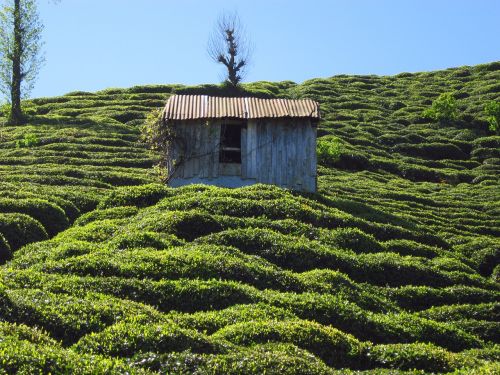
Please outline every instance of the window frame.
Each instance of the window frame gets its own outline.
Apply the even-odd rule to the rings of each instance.
[[[219,164],[224,164],[241,165],[243,161],[242,148],[242,130],[247,128],[247,120],[229,119],[222,121],[220,125],[219,148]],[[239,147],[235,147],[235,145],[227,144],[224,139],[225,129],[231,126],[238,127],[239,131]],[[228,157],[224,157],[224,152],[231,153],[239,152],[239,158],[236,158],[237,161],[231,161],[232,158]]]

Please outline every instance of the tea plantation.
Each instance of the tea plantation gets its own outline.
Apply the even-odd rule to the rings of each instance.
[[[323,119],[318,130],[319,194],[303,194],[262,184],[233,190],[196,185],[175,189],[159,184],[152,167],[158,159],[140,140],[141,127],[147,115],[163,105],[172,93],[221,94],[224,88],[213,85],[196,86],[162,85],[105,90],[97,93],[75,92],[60,97],[35,99],[23,102],[31,121],[22,127],[0,126],[0,264],[0,373],[251,374],[419,374],[423,373],[500,374],[500,183],[500,136],[488,129],[484,107],[490,101],[500,101],[500,62],[433,72],[384,76],[340,76],[303,82],[259,82],[245,85],[246,90],[261,97],[311,98],[320,101]],[[451,92],[457,102],[458,117],[449,121],[433,121],[422,115],[442,93]]]

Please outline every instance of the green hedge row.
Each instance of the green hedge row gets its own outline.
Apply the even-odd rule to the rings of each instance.
[[[254,303],[259,301],[259,293],[257,289],[248,285],[229,281],[188,279],[155,281],[148,279],[142,279],[111,277],[85,277],[70,275],[47,274],[30,269],[7,273],[8,286],[13,289],[43,287],[43,290],[54,293],[64,293],[84,297],[88,292],[101,293],[150,305],[166,312],[173,310],[192,313],[201,310],[206,311],[223,309],[233,305]]]
[[[467,304],[440,306],[436,306],[420,312],[419,315],[426,318],[438,321],[454,321],[470,319],[491,321],[496,322],[500,322],[500,303],[497,302],[493,303]]]
[[[310,375],[314,374],[323,375],[330,375],[334,373],[325,363],[307,351],[290,344],[282,344],[271,343],[262,345],[256,345],[249,348],[238,348],[227,354],[214,355],[193,353],[188,351],[164,354],[148,353],[140,354],[133,358],[130,363],[137,368],[145,368],[156,372],[167,374],[175,373],[188,374],[196,373],[221,375],[232,374],[236,375],[253,374],[272,374],[293,375],[297,374]]]
[[[115,250],[101,250],[79,256],[68,258],[63,262],[57,261],[47,261],[35,267],[46,272],[55,272],[63,274],[74,274],[84,276],[113,276],[143,278],[158,280],[164,279],[197,278],[206,280],[214,278],[243,282],[258,288],[271,288],[281,290],[300,290],[300,284],[297,285],[297,279],[292,273],[286,272],[263,260],[259,261],[253,257],[242,253],[235,249],[211,245],[196,245],[161,250],[141,249],[134,249],[121,252],[118,257]]]
[[[281,267],[300,272],[324,267],[344,272],[357,281],[367,282],[377,285],[389,285],[393,286],[411,284],[416,285],[447,286],[459,283],[474,285],[485,285],[486,282],[476,275],[468,275],[472,270],[454,258],[434,258],[433,264],[416,257],[405,257],[392,253],[381,253],[357,255],[350,250],[344,250],[327,247],[317,242],[308,240],[304,238],[294,238],[292,242],[289,237],[266,229],[236,229],[224,231],[201,238],[197,242],[238,247],[242,252],[258,255]],[[340,231],[341,235],[334,233],[331,242],[342,245],[346,248],[355,248],[359,251],[374,251],[383,249],[381,245],[368,236],[354,230]]]
[[[213,215],[222,215],[240,218],[266,218],[271,221],[292,219],[307,225],[323,228],[356,227],[380,240],[401,239],[413,240],[445,248],[450,246],[440,238],[432,235],[413,231],[387,223],[371,222],[353,216],[334,207],[329,207],[313,200],[298,196],[294,196],[290,193],[275,187],[260,185],[233,190],[194,185],[177,189],[171,189],[155,184],[138,187],[121,188],[115,191],[101,203],[100,208],[134,205],[140,207],[158,204],[147,213],[170,211],[184,211],[195,210]],[[157,204],[159,200],[169,197],[163,201]]]
[[[340,368],[344,367],[355,368],[360,365],[360,359],[363,348],[362,344],[352,336],[346,334],[336,329],[323,326],[317,323],[301,320],[288,320],[280,321],[273,320],[256,322],[254,321],[230,325],[218,331],[210,337],[217,339],[225,339],[235,344],[247,346],[258,343],[279,342],[291,343],[314,354],[320,358],[331,367]]]
[[[121,219],[128,218],[137,214],[139,210],[133,206],[121,206],[108,209],[100,210],[94,210],[85,214],[81,216],[75,221],[74,225],[81,226],[88,224],[94,221],[98,221],[108,219]]]
[[[5,213],[20,213],[28,215],[39,221],[43,225],[49,236],[52,236],[60,232],[69,227],[69,221],[64,211],[57,205],[48,201],[40,199],[16,199],[2,198],[0,201],[0,212]]]
[[[27,244],[34,242],[43,240],[48,238],[47,233],[42,225],[36,220],[30,216],[19,213],[0,213],[0,232],[9,245],[11,250],[14,251]]]
[[[390,299],[395,301],[398,305],[406,309],[417,311],[445,305],[462,304],[477,304],[495,302],[500,298],[500,293],[496,290],[488,290],[469,286],[459,285],[442,288],[435,288],[428,286],[420,286],[408,285],[397,288],[380,288],[379,291],[384,294]]]
[[[200,311],[190,314],[173,312],[168,315],[168,318],[173,320],[182,327],[189,328],[193,328],[201,332],[212,334],[228,325],[251,322],[270,321],[292,320],[297,318],[294,314],[287,310],[260,302],[251,304],[235,304],[223,310],[209,311]],[[220,306],[214,306],[214,309],[218,309]]]
[[[34,343],[24,339],[7,336],[0,339],[0,372],[7,374],[85,374],[93,373],[106,374],[143,374],[148,373],[143,370],[138,368],[132,368],[127,364],[118,360],[99,356],[76,353],[72,350],[64,349],[57,344],[47,345],[47,343]]]
[[[468,155],[458,147],[449,143],[428,143],[414,144],[402,143],[393,147],[393,151],[416,157],[426,158],[435,160],[446,159],[462,160],[467,159]]]
[[[0,315],[1,319],[12,322],[41,327],[48,332],[55,338],[67,344],[74,342],[80,337],[91,332],[101,330],[106,327],[126,318],[141,315],[152,317],[158,317],[159,313],[151,307],[98,294],[87,295],[83,298],[62,294],[57,294],[35,289],[0,290],[0,298],[3,302],[0,306]]]
[[[396,344],[376,345],[369,348],[367,354],[368,360],[371,366],[376,367],[390,368],[402,370],[411,370],[416,369],[431,373],[445,373],[461,368],[467,362],[455,354],[431,344],[418,343],[412,344]]]
[[[210,338],[194,330],[183,328],[172,322],[157,324],[149,324],[142,322],[135,323],[131,322],[122,322],[113,325],[100,332],[87,335],[81,339],[74,347],[75,350],[82,353],[100,354],[108,356],[121,357],[130,357],[141,352],[149,352],[164,353],[188,350],[197,353],[225,353],[229,348],[227,344],[220,340]]]

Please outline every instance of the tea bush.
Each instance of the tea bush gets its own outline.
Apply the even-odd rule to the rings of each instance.
[[[376,345],[370,348],[368,354],[373,367],[386,367],[403,370],[411,370],[416,369],[423,370],[427,372],[450,372],[461,367],[462,363],[454,353],[449,352],[437,346],[430,344],[416,343],[418,344],[396,344]]]
[[[170,189],[161,184],[151,184],[136,187],[132,187],[117,189],[108,195],[99,205],[100,209],[122,206],[133,206],[142,207],[151,205],[157,203],[159,200],[168,196]]]
[[[323,360],[329,365],[335,367],[340,368],[349,366],[353,367],[357,367],[362,348],[361,343],[353,337],[345,334],[338,330],[307,321],[294,320],[284,321],[266,321],[241,323],[228,326],[218,331],[210,337],[218,338],[222,338],[234,343],[247,346],[256,343],[279,342],[291,343],[301,348],[311,352]]]
[[[47,239],[48,235],[43,226],[38,221],[27,215],[16,213],[9,214],[0,214],[0,232],[3,236],[13,251],[17,250],[22,246],[30,243]]]
[[[42,327],[54,337],[67,343],[73,342],[83,335],[103,328],[125,318],[141,314],[154,317],[157,313],[154,309],[140,304],[107,297],[97,294],[89,295],[84,299],[68,295],[52,293],[34,289],[14,290],[6,291],[6,301],[0,308],[0,317],[8,321]]]
[[[122,207],[117,207],[109,209],[99,210],[95,210],[81,216],[76,220],[74,224],[80,226],[88,224],[94,221],[99,221],[107,219],[122,219],[130,217],[135,215],[138,213],[138,209],[133,206],[124,206]]]
[[[469,304],[451,305],[435,307],[420,312],[419,315],[430,319],[440,321],[453,321],[471,319],[479,320],[500,321],[500,303],[490,303],[486,304]]]
[[[433,258],[442,254],[443,254],[443,250],[436,247],[430,246],[413,241],[405,240],[389,240],[382,244],[385,246],[386,251],[394,252],[403,255],[413,256],[420,257]]]
[[[359,253],[382,252],[384,249],[382,245],[375,240],[373,236],[366,234],[360,230],[355,228],[343,228],[330,232],[328,236],[325,240],[327,243],[340,248],[349,249]]]
[[[297,374],[314,374],[327,375],[335,373],[325,363],[307,351],[300,349],[293,345],[287,344],[264,344],[235,350],[227,354],[219,355],[198,354],[187,351],[179,353],[172,353],[160,355],[153,353],[147,353],[137,356],[132,363],[138,367],[142,367],[163,373],[191,373],[236,374],[240,375],[253,373],[260,374],[265,372],[288,375]]]
[[[45,332],[41,330],[27,326],[23,324],[14,324],[6,322],[0,322],[0,332],[3,338],[8,337],[17,340],[24,340],[35,344],[50,345],[54,346],[58,345],[57,341],[53,339]]]
[[[189,211],[172,211],[156,215],[153,215],[141,221],[138,225],[142,230],[147,230],[164,233],[169,233],[186,240],[191,241],[201,236],[222,230],[222,227],[218,221],[211,215],[207,214],[202,211],[191,210]]]
[[[476,304],[484,302],[495,302],[498,298],[500,294],[494,290],[487,290],[479,288],[460,285],[443,288],[434,288],[426,286],[418,286],[408,285],[397,288],[383,290],[387,295],[402,307],[412,310],[421,310],[436,306],[459,304]]]
[[[115,235],[109,243],[108,247],[114,249],[123,250],[137,248],[151,248],[160,250],[175,246],[180,246],[186,243],[174,235],[146,231],[136,232],[128,232]]]
[[[39,221],[43,225],[50,237],[65,229],[69,226],[69,221],[64,212],[59,206],[44,200],[38,199],[12,199],[4,198],[0,200],[0,212],[11,213],[22,213],[30,216]]]
[[[175,323],[147,324],[122,322],[111,326],[101,332],[88,335],[80,340],[74,347],[76,351],[95,354],[104,354],[108,356],[129,357],[141,352],[147,352],[152,351],[158,353],[165,353],[190,350],[196,353],[225,353],[227,345],[207,337],[193,330],[182,328]]]
[[[246,305],[234,305],[223,310],[217,311],[199,312],[191,314],[173,314],[169,317],[182,327],[191,328],[210,334],[232,324],[262,321],[271,321],[292,320],[297,318],[294,314],[287,310],[262,303],[255,303]]]
[[[115,359],[93,356],[77,353],[71,350],[61,348],[56,345],[50,345],[42,344],[38,345],[25,340],[18,340],[8,337],[0,342],[0,352],[2,355],[1,370],[5,373],[28,374],[44,373],[63,374],[67,373],[80,374],[94,373],[139,374],[144,374],[144,370],[131,368],[126,364]]]

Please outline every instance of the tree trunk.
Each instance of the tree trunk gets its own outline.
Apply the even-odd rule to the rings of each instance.
[[[18,125],[23,123],[24,117],[22,113],[21,102],[21,89],[22,73],[21,68],[22,46],[21,12],[20,5],[20,0],[14,0],[14,46],[12,60],[12,76],[11,99],[11,104],[10,123],[14,125]]]
[[[235,59],[237,52],[235,45],[234,36],[234,32],[231,30],[226,30],[227,35],[227,39],[229,46],[228,50],[230,57],[229,63],[227,67],[228,69],[228,79],[231,84],[236,87],[239,82],[237,75],[237,70],[235,69],[236,63],[235,64]]]

